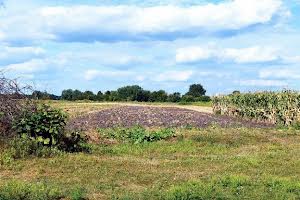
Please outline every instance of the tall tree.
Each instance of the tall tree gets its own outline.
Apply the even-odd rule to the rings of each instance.
[[[194,96],[192,97],[197,97],[204,96],[206,94],[206,90],[204,88],[201,84],[192,84],[191,86],[190,84],[189,91],[185,94],[187,95]]]

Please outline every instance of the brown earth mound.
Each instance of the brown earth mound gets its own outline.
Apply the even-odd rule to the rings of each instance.
[[[238,120],[230,117],[211,115],[213,114],[202,113],[186,109],[167,107],[151,107],[129,106],[124,106],[120,107],[112,108],[93,113],[73,119],[68,123],[68,128],[73,128],[83,130],[88,130],[98,128],[121,127],[130,127],[136,125],[140,125],[146,127],[183,127],[187,126],[198,127],[206,127],[212,124],[217,124],[223,127],[232,126],[260,127],[269,127],[268,125],[264,124]]]

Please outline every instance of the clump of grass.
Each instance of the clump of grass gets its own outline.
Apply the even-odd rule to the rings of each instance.
[[[98,129],[99,133],[110,139],[115,139],[122,142],[127,142],[136,144],[140,143],[144,143],[153,142],[170,138],[175,136],[176,133],[174,129],[167,128],[156,130],[148,130],[140,126],[134,126],[136,127],[128,128],[123,128],[103,129]]]
[[[85,190],[81,188],[77,187],[68,191],[64,190],[60,187],[51,183],[47,182],[43,182],[29,183],[16,180],[12,180],[0,186],[0,199],[3,200],[59,200],[63,199],[78,200],[83,200],[87,199],[86,197]]]
[[[7,183],[1,186],[0,187],[0,199],[3,200],[33,200],[31,199],[40,200],[57,200],[66,197],[59,187],[40,182],[32,184],[14,180]]]
[[[158,188],[137,193],[129,193],[123,196],[119,197],[113,197],[116,199],[132,199],[130,200],[139,199],[147,199],[176,200],[217,199],[287,199],[297,199],[300,194],[300,186],[299,182],[287,180],[276,178],[267,178],[263,180],[253,180],[248,177],[242,176],[226,176],[226,175],[219,178],[215,178],[207,181],[191,181],[181,184],[172,186],[168,189],[160,189]]]
[[[11,141],[10,142],[9,147],[3,151],[0,155],[0,165],[6,164],[10,164],[13,160],[17,159],[21,159],[31,157],[41,157],[46,158],[64,154],[59,149],[55,147],[48,147],[41,145],[38,141],[29,139],[28,137],[23,137],[25,138],[16,138]]]

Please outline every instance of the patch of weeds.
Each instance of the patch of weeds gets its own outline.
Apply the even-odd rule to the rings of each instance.
[[[51,185],[48,183],[38,182],[40,183],[27,183],[19,181],[12,181],[0,186],[0,199],[3,200],[33,200],[31,199],[40,200],[58,200],[66,197],[61,190],[60,187],[55,186]]]
[[[43,146],[42,144],[35,140],[33,140],[27,137],[23,137],[21,138],[17,138],[13,139],[10,143],[10,147],[3,152],[0,158],[0,164],[4,165],[5,164],[10,164],[13,160],[18,159],[26,158],[31,156],[36,157],[51,157],[64,154],[63,153],[63,152],[59,150],[59,149],[55,147],[51,147]]]
[[[115,139],[122,142],[127,142],[136,144],[143,143],[153,142],[170,138],[175,136],[176,133],[174,129],[167,128],[156,130],[146,130],[145,128],[138,126],[134,126],[136,127],[128,128],[117,128],[109,129],[103,130],[105,129],[98,129],[99,133],[110,139]]]
[[[274,179],[252,180],[248,177],[242,176],[225,176],[204,181],[191,181],[181,184],[172,186],[167,189],[157,188],[140,192],[130,193],[130,192],[120,197],[113,197],[113,199],[147,199],[176,200],[187,200],[210,199],[266,199],[297,199],[300,194],[300,183],[294,181],[278,179]]]
[[[69,196],[71,200],[83,200],[87,199],[86,194],[86,190],[83,188],[79,187],[75,187],[75,188],[71,190]]]

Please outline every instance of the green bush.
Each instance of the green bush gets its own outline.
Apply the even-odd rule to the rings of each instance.
[[[65,133],[64,135],[59,142],[58,147],[59,149],[64,151],[73,153],[76,152],[90,152],[91,148],[89,144],[88,143],[88,138],[87,136],[80,133],[81,132],[72,131],[74,132]]]
[[[51,108],[50,106],[43,104],[38,106],[37,110],[31,111],[26,110],[22,115],[14,124],[14,128],[19,135],[23,137],[27,136],[28,137],[34,139],[38,141],[46,146],[55,146],[60,140],[63,136],[64,131],[64,127],[66,124],[67,117],[66,114],[59,110]]]
[[[76,131],[66,132],[64,128],[65,128],[67,117],[67,115],[60,110],[54,109],[47,105],[41,104],[36,110],[32,111],[25,111],[20,119],[15,122],[14,128],[18,134],[22,139],[14,140],[20,143],[19,147],[12,145],[12,149],[15,149],[18,155],[23,153],[25,157],[25,155],[36,155],[40,153],[46,153],[48,150],[50,154],[54,150],[52,149],[57,149],[68,152],[79,152],[83,151],[88,152],[90,149],[88,143],[87,145],[88,138]]]
[[[123,142],[128,142],[136,144],[140,143],[144,143],[157,141],[170,138],[175,136],[175,131],[172,129],[167,128],[154,131],[146,130],[145,128],[138,126],[131,128],[119,128],[109,129],[103,130],[105,129],[99,129],[99,132],[103,134],[108,138],[112,139],[116,139]]]

